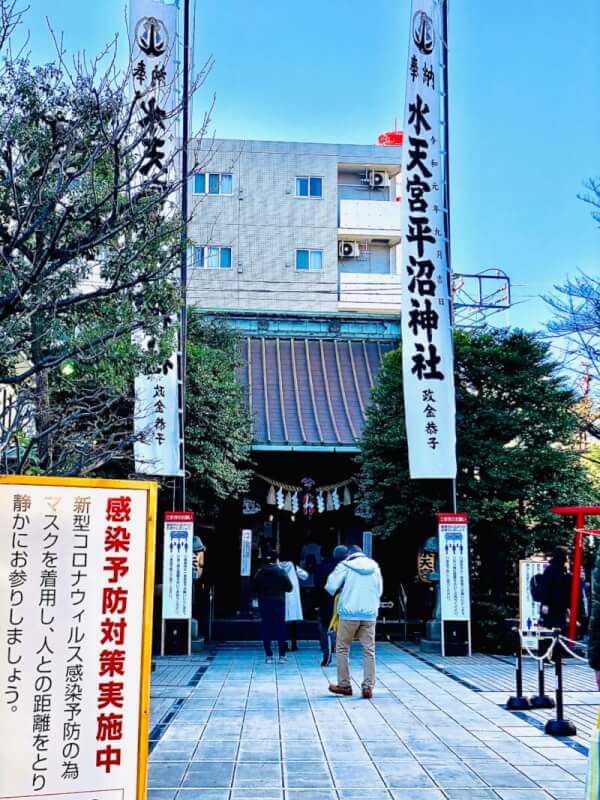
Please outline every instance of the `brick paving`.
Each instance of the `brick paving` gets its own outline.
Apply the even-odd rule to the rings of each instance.
[[[579,800],[583,798],[586,761],[583,744],[546,738],[535,723],[502,709],[491,692],[474,690],[459,677],[444,673],[452,659],[429,663],[387,643],[378,645],[378,684],[373,701],[362,700],[357,685],[354,697],[339,698],[327,693],[327,683],[336,671],[320,669],[318,647],[304,643],[285,665],[266,665],[259,645],[227,645],[187,658],[158,659],[154,675],[148,800],[443,800]],[[360,678],[360,653],[352,657],[355,676]]]

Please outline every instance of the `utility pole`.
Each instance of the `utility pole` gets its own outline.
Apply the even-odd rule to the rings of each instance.
[[[180,447],[180,462],[182,474],[177,480],[177,506],[183,512],[186,508],[186,464],[185,453],[186,379],[187,311],[187,265],[188,213],[188,175],[189,117],[189,96],[190,50],[190,0],[183,0],[183,65],[182,88],[182,132],[181,171],[181,259],[180,268],[181,302],[179,337],[180,353],[180,393],[179,391],[181,436]]]

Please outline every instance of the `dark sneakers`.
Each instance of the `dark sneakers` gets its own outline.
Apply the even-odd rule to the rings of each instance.
[[[330,666],[332,662],[332,657],[330,653],[328,656],[324,656],[321,663],[321,667],[328,667]]]
[[[347,696],[351,696],[353,693],[351,687],[345,687],[335,684],[329,684],[329,691],[334,694]]]
[[[366,699],[372,699],[373,695],[373,691],[371,688],[365,687],[363,688],[362,689],[362,697]]]

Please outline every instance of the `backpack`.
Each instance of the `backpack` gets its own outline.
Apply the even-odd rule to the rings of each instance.
[[[530,592],[532,597],[535,602],[542,602],[543,594],[543,573],[540,572],[533,575],[530,580]]]

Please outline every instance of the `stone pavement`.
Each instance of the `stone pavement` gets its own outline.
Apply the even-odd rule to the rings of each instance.
[[[378,684],[373,701],[362,700],[359,693],[342,699],[327,693],[328,678],[334,678],[335,670],[321,670],[317,646],[303,643],[287,664],[266,665],[259,645],[225,645],[188,658],[158,658],[152,689],[152,726],[148,800],[433,800],[579,800],[584,797],[585,747],[544,736],[537,726],[501,708],[494,699],[441,671],[450,660],[443,660],[441,669],[387,643],[378,644]],[[360,656],[358,649],[353,659],[354,675],[359,678]]]
[[[514,657],[475,654],[471,657],[443,659],[439,656],[421,654],[414,645],[404,646],[410,652],[431,664],[498,705],[505,704],[507,697],[515,693]],[[582,752],[586,752],[593,727],[596,723],[600,701],[594,674],[586,662],[574,659],[566,659],[563,663],[563,677],[565,716],[576,725],[577,735],[569,740],[571,745],[577,745]],[[525,696],[537,695],[537,663],[530,658],[523,657],[523,686]],[[532,710],[518,712],[518,716],[542,730],[546,721],[554,716],[553,710]],[[555,670],[553,664],[545,663],[545,683],[546,693],[553,697],[555,688]]]

